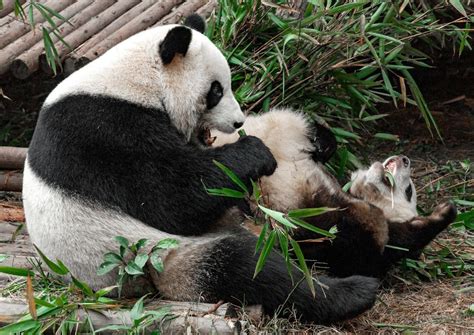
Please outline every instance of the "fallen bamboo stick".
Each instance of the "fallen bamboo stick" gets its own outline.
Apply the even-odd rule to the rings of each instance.
[[[208,18],[216,7],[217,7],[217,0],[209,0],[209,2],[205,5],[197,10],[196,14],[197,14],[204,18]]]
[[[153,328],[162,330],[163,334],[186,333],[190,331],[192,333],[205,333],[230,334],[241,333],[245,328],[246,322],[242,321],[235,317],[229,317],[229,310],[235,311],[236,307],[230,304],[222,304],[213,312],[206,314],[206,311],[211,311],[216,307],[212,304],[168,301],[157,301],[150,305],[145,306],[145,310],[156,310],[159,308],[170,308],[170,317],[164,319],[148,329],[149,331]],[[85,311],[80,309],[76,315],[77,322],[87,322],[88,316],[95,330],[109,325],[132,325],[133,321],[129,311],[121,310],[111,310],[98,312],[91,310]],[[18,321],[24,314],[28,312],[28,307],[27,303],[20,299],[0,298],[0,324],[9,324]],[[261,306],[250,306],[241,309],[243,314],[247,314],[250,309],[252,314],[259,315],[257,322],[262,319],[263,311]]]
[[[12,62],[11,67],[12,74],[17,78],[21,79],[25,79],[39,68],[39,57],[42,53],[44,49],[43,42],[40,41],[27,51],[23,53]],[[59,34],[65,39],[69,33],[73,32],[77,27],[81,26],[93,17],[97,15],[117,1],[115,0],[103,0],[91,2],[93,3],[72,17],[67,24],[66,22],[58,26]],[[58,41],[57,37],[53,35],[51,38],[54,43]]]
[[[69,46],[60,43],[56,48],[59,60],[61,64],[67,54],[68,54],[94,34],[99,32],[104,28],[131,8],[138,4],[141,0],[130,0],[126,1],[120,1],[111,6],[76,29],[64,38]],[[43,53],[39,59],[41,69],[46,73],[51,74],[53,73],[47,61],[45,53]]]
[[[23,178],[21,173],[17,171],[0,171],[0,191],[19,192],[21,192],[22,188],[22,180]]]
[[[3,7],[0,11],[0,18],[2,18],[6,16],[11,13],[13,14],[15,0],[4,0],[3,3]],[[23,4],[27,1],[25,0],[20,0],[19,3],[21,4]]]
[[[209,0],[188,0],[179,6],[173,11],[164,17],[156,23],[153,27],[168,24],[173,24],[177,23],[182,20],[182,18],[194,13],[196,10],[206,4]]]
[[[19,207],[11,206],[5,204],[5,205],[0,203],[0,221],[13,222],[23,222],[25,221],[23,208]]]
[[[0,169],[5,169],[12,170],[23,169],[23,168],[27,153],[28,148],[10,147],[0,147]]]
[[[0,36],[3,36],[0,40],[0,50],[6,46],[21,36],[27,33],[32,29],[28,22],[24,22],[20,20],[13,20],[13,21],[5,25],[0,28]],[[74,2],[74,0],[51,0],[44,3],[44,5],[58,12],[62,10]],[[35,10],[34,11],[33,19],[35,23],[41,23],[45,21],[45,19],[39,11]]]
[[[99,32],[89,39],[76,49],[65,59],[64,64],[64,69],[66,73],[71,73],[78,69],[79,65],[78,59],[84,56],[84,54],[94,47],[134,18],[138,16],[148,8],[155,3],[156,0],[146,0],[141,2],[116,19]]]
[[[86,53],[78,61],[78,65],[84,64],[100,56],[106,51],[120,42],[133,35],[147,28],[165,16],[174,7],[185,0],[167,0],[169,1],[156,3],[113,33],[100,43]]]
[[[33,30],[22,36],[12,43],[11,43],[0,51],[0,74],[6,72],[10,66],[11,62],[24,51],[30,48],[38,42],[42,40],[42,28],[45,27],[50,31],[50,25],[45,23],[38,26]],[[60,12],[61,15],[68,20],[93,2],[93,0],[81,0],[70,5]],[[61,25],[63,21],[56,17],[51,18],[57,26]]]

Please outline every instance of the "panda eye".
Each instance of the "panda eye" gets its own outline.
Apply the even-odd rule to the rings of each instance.
[[[207,95],[207,108],[210,109],[216,106],[220,101],[223,95],[223,90],[222,86],[218,81],[214,81],[211,85],[210,89]]]
[[[413,193],[412,186],[411,184],[406,188],[405,193],[406,197],[409,202],[411,201],[412,195]]]

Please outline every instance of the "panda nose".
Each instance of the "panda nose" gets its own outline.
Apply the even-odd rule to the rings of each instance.
[[[404,156],[402,156],[402,161],[404,165],[404,167],[409,167],[410,165],[410,159],[409,161],[408,157]]]
[[[234,128],[238,129],[238,128],[242,127],[243,123],[244,122],[236,122],[233,124]]]

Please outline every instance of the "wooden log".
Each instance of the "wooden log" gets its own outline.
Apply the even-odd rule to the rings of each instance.
[[[23,52],[42,40],[43,37],[42,32],[43,27],[50,29],[49,23],[45,23],[37,26],[34,30],[30,31],[5,47],[0,52],[0,74],[6,72],[9,68],[12,61]],[[60,12],[61,15],[68,20],[71,18],[77,13],[82,10],[93,2],[93,0],[81,0],[70,5]],[[56,17],[51,18],[58,27],[64,22],[62,20]]]
[[[209,2],[205,5],[197,10],[197,14],[204,18],[208,18],[217,6],[217,0],[209,0]]]
[[[12,62],[11,67],[12,74],[17,78],[21,79],[25,79],[39,68],[39,57],[42,53],[44,49],[43,42],[41,41],[37,43],[27,51],[23,53]],[[59,33],[63,38],[66,38],[68,34],[74,31],[77,27],[81,26],[93,17],[97,15],[117,1],[115,0],[102,0],[100,1],[93,1],[91,5],[79,12],[70,19],[68,24],[65,22],[58,27]],[[54,34],[51,38],[53,42],[57,42],[58,38]]]
[[[3,36],[0,40],[0,49],[3,48],[21,36],[22,36],[31,30],[31,27],[28,22],[23,22],[20,20],[13,20],[13,21],[5,25],[0,28],[0,36]],[[51,0],[43,4],[47,6],[56,11],[59,12],[74,2],[74,0]],[[34,10],[33,18],[35,23],[41,23],[45,21],[44,17],[43,17],[39,11]]]
[[[80,64],[78,61],[86,53],[91,49],[104,40],[109,36],[134,18],[138,16],[153,4],[154,4],[156,0],[146,0],[141,2],[132,8],[112,22],[99,32],[89,39],[78,48],[68,55],[64,62],[64,69],[67,74],[71,73],[78,69]]]
[[[19,169],[23,169],[23,168],[27,153],[28,148],[12,147],[0,147],[0,169],[10,169],[14,170]]]
[[[12,15],[13,13],[15,0],[4,0],[3,3],[3,7],[0,11],[0,18],[2,18],[6,16],[11,13]],[[20,4],[23,4],[27,1],[25,0],[19,0]]]
[[[0,171],[0,191],[21,192],[22,188],[22,175],[20,172],[16,171]]]
[[[185,0],[169,0],[164,2],[158,2],[133,19],[109,36],[103,41],[90,50],[78,60],[78,65],[84,64],[100,56],[106,51],[120,42],[133,35],[147,28],[165,16],[174,7]]]
[[[151,327],[147,330],[160,329],[163,334],[189,333],[220,334],[232,334],[239,333],[243,330],[245,322],[240,321],[234,318],[225,318],[226,312],[231,305],[227,304],[221,305],[214,313],[205,315],[200,314],[202,309],[212,309],[213,305],[201,303],[199,304],[168,301],[159,301],[154,303],[152,309],[148,304],[144,310],[153,310],[160,307],[171,307],[171,317],[167,318]],[[89,315],[91,322],[95,329],[99,329],[108,325],[130,325],[133,323],[129,312],[124,310],[113,310],[97,312],[80,310],[77,314],[77,320],[84,323]],[[28,307],[25,301],[22,299],[0,298],[0,324],[9,324],[15,322],[23,315],[28,312]]]
[[[85,23],[64,38],[67,43],[68,43],[69,47],[61,43],[57,44],[56,48],[60,62],[65,58],[65,56],[93,35],[100,31],[110,23],[136,5],[141,1],[139,0],[129,0],[127,1],[119,1]],[[40,63],[40,68],[45,72],[49,74],[53,73],[47,61],[45,54],[41,54],[39,59]]]
[[[153,27],[169,24],[174,24],[180,22],[183,18],[188,16],[191,14],[195,13],[197,9],[205,5],[209,0],[187,0],[173,11],[157,22]]]

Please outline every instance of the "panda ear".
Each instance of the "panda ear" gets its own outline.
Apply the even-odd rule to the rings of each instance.
[[[197,14],[192,14],[185,19],[184,25],[189,27],[201,33],[204,33],[206,26],[205,22],[202,17]]]
[[[189,47],[192,37],[192,33],[190,29],[182,26],[178,26],[170,30],[167,34],[164,40],[159,44],[159,50],[160,56],[164,65],[171,63],[176,55],[176,54],[180,54],[183,56],[185,56]]]

